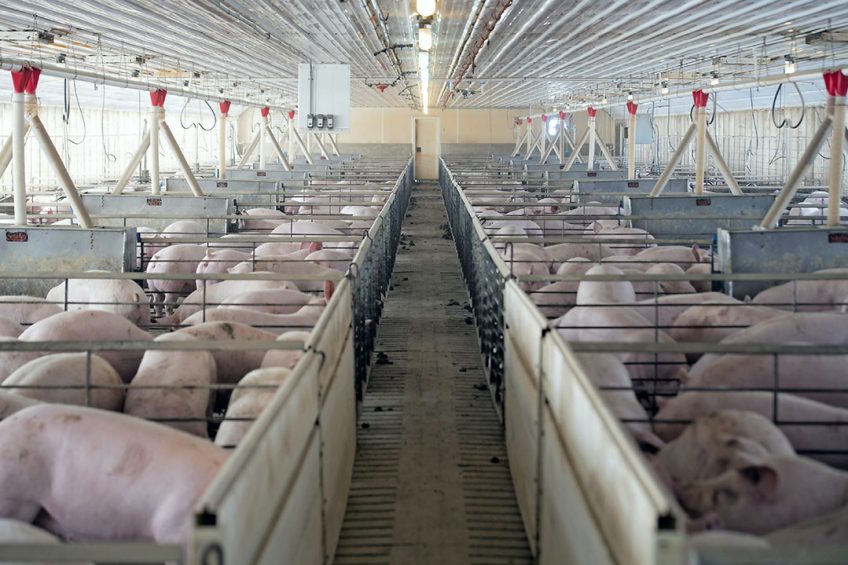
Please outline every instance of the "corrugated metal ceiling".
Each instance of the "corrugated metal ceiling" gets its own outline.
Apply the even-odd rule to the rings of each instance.
[[[807,38],[827,30],[848,32],[848,1],[754,0],[606,0],[441,0],[433,25],[435,43],[431,52],[430,106],[552,108],[610,99],[621,100],[629,90],[638,98],[656,94],[662,80],[669,82],[674,93],[709,84],[712,72],[725,84],[783,73],[784,55],[793,55],[799,72],[848,64],[848,42],[824,39],[807,43]],[[296,65],[301,61],[350,63],[353,78],[352,101],[355,106],[420,106],[415,47],[417,20],[412,0],[288,0],[281,2],[266,0],[17,0],[0,4],[0,30],[36,29],[53,34],[53,41],[0,41],[0,57],[20,57],[56,64],[62,57],[69,68],[101,71],[113,75],[182,86],[186,82],[198,93],[232,96],[283,107],[295,105]],[[373,86],[390,84],[382,94]]]

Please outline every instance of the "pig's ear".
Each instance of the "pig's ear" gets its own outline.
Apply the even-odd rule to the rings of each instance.
[[[334,292],[335,288],[335,282],[327,279],[324,283],[324,297],[327,302],[329,302]]]
[[[740,468],[738,472],[742,478],[757,490],[757,492],[765,498],[769,499],[775,496],[777,492],[779,483],[779,478],[776,470],[771,466],[764,464],[756,464]]]
[[[700,263],[701,261],[701,254],[699,246],[696,244],[694,244],[691,249],[696,263]]]
[[[322,249],[322,242],[311,242],[308,249],[310,254],[318,251]]]

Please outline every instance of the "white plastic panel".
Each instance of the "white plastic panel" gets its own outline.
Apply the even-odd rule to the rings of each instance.
[[[297,125],[299,130],[307,131],[307,114],[332,114],[334,119],[334,126],[331,130],[326,128],[322,129],[315,127],[309,130],[315,132],[335,132],[350,129],[350,95],[351,89],[350,66],[345,64],[320,64],[300,63],[298,67],[298,102]]]

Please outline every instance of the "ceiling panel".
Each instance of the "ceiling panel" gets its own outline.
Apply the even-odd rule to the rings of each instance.
[[[722,85],[733,83],[742,88],[756,80],[782,74],[786,54],[796,61],[797,75],[848,64],[848,1],[756,0],[606,0],[441,0],[433,23],[434,45],[431,51],[429,98],[432,107],[518,107],[530,110],[601,103],[603,97],[618,105],[631,91],[638,101],[657,97],[662,82],[668,82],[672,95],[710,84],[714,74]],[[306,61],[350,63],[353,80],[352,103],[356,106],[421,106],[415,46],[417,22],[413,0],[210,0],[17,0],[0,4],[0,30],[36,29],[52,36],[52,40],[0,41],[0,61],[21,58],[183,88],[202,96],[224,96],[281,107],[295,106],[297,63]],[[382,93],[375,86],[388,85]]]

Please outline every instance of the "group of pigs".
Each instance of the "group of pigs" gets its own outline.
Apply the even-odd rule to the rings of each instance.
[[[240,230],[248,236],[223,237],[204,245],[178,242],[182,237],[205,237],[205,229],[195,221],[178,221],[159,233],[141,229],[142,238],[152,238],[138,261],[150,275],[180,273],[182,278],[146,280],[152,303],[140,285],[129,279],[99,278],[71,279],[50,290],[46,298],[30,296],[0,296],[0,340],[20,343],[53,341],[140,342],[141,349],[114,349],[82,354],[19,350],[0,352],[0,537],[0,542],[123,540],[186,544],[193,505],[247,431],[302,356],[303,346],[358,247],[358,237],[381,209],[382,195],[353,206],[327,206],[328,198],[302,203],[312,215],[323,205],[323,212],[351,217],[345,220],[298,221],[297,210],[255,209],[245,211]],[[278,349],[180,350],[177,342],[276,341],[290,342]],[[302,242],[268,242],[246,251],[242,246],[251,233],[300,238]],[[282,274],[279,280],[250,280],[253,271]],[[208,423],[214,411],[227,409],[218,429]],[[215,281],[220,273],[243,274],[240,280]],[[144,342],[168,342],[162,349],[144,349]]]
[[[696,247],[655,244],[649,232],[620,225],[619,209],[591,202],[568,210],[556,193],[545,199],[510,192],[499,207],[489,191],[476,197],[474,189],[465,191],[489,236],[524,290],[567,342],[633,342],[633,352],[578,354],[579,364],[611,409],[643,449],[660,479],[690,516],[690,531],[717,530],[695,536],[704,543],[762,548],[772,544],[848,545],[848,380],[844,355],[673,354],[639,351],[642,343],[841,345],[848,344],[848,314],[842,313],[848,297],[848,268],[822,271],[843,276],[838,280],[794,281],[774,286],[742,301],[710,290],[708,282],[693,280],[661,280],[666,275],[710,273],[710,254]],[[574,275],[581,280],[547,282],[526,279],[527,275]],[[553,244],[521,242],[522,237],[569,240]],[[654,274],[658,280],[627,280],[632,274]],[[582,275],[607,275],[607,280],[590,280]]]

